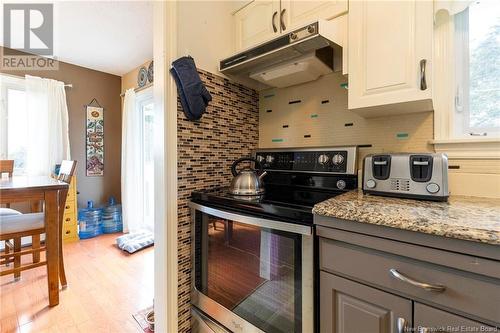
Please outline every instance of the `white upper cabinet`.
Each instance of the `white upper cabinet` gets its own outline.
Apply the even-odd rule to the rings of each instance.
[[[285,31],[304,25],[318,19],[330,19],[342,15],[348,11],[348,0],[319,1],[281,0],[281,7],[280,17]]]
[[[235,44],[236,50],[242,50],[258,44],[275,36],[280,33],[280,2],[279,1],[254,1],[235,13],[234,16],[235,38]]]
[[[348,107],[367,117],[393,113],[427,111],[432,110],[431,74],[433,35],[433,2],[416,0],[396,1],[350,1],[348,20],[348,47],[349,80]]]
[[[276,0],[272,1],[260,0],[255,0],[238,11],[234,14],[235,44],[236,51],[246,49],[284,33],[288,33],[290,29],[296,28],[319,19],[330,19],[341,15],[347,12],[348,8],[348,4],[347,0],[316,1],[288,0]]]

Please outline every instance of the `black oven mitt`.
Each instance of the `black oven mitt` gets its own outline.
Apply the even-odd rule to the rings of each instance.
[[[196,68],[196,66],[193,58],[189,56],[185,56],[178,59],[173,62],[170,71],[176,82],[178,92],[185,115],[188,120],[199,120],[202,116],[212,98],[210,94],[201,80]]]

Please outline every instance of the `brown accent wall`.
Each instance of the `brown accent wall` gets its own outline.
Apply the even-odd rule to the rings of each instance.
[[[138,79],[138,73],[141,67],[145,67],[147,69],[152,60],[149,60],[137,67],[127,73],[122,75],[121,80],[121,92],[124,93],[127,89],[132,88],[138,88],[137,77]],[[146,85],[150,84],[148,80],[148,82]]]
[[[58,70],[28,70],[0,71],[4,73],[18,76],[31,75],[58,80],[74,86],[66,89],[67,103],[69,115],[69,129],[71,158],[77,160],[78,194],[78,204],[81,208],[89,200],[93,200],[97,204],[103,203],[111,195],[120,200],[121,184],[121,103],[120,99],[121,77],[114,75],[62,62],[58,62]],[[86,118],[84,105],[89,104],[94,97],[104,109],[104,118],[105,126],[104,133],[105,155],[105,169],[103,177],[87,177],[85,170],[86,159],[85,152],[85,138]],[[0,46],[0,54],[3,54],[3,48]]]
[[[191,122],[185,119],[180,103],[178,103],[177,127],[178,143],[178,263],[179,267],[178,294],[179,318],[179,332],[188,332],[190,328],[190,315],[191,255],[190,212],[187,205],[192,191],[223,186],[228,186],[232,176],[230,170],[230,166],[233,161],[240,157],[249,155],[252,149],[256,149],[258,142],[258,93],[254,90],[199,69],[200,75],[211,94],[213,98],[201,120],[197,122]]]

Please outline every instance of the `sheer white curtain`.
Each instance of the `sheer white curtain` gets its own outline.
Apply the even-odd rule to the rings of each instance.
[[[471,0],[435,0],[434,3],[434,10],[435,16],[440,10],[444,10],[447,11],[450,16],[457,14],[465,10],[473,1]]]
[[[141,115],[136,108],[136,98],[134,89],[128,89],[125,93],[122,120],[122,147],[121,180],[122,202],[123,226],[124,232],[132,232],[137,230],[142,226],[143,212],[143,197],[142,174],[141,151]]]
[[[25,79],[26,81],[26,100],[28,135],[27,141],[28,143],[26,169],[27,174],[31,176],[44,175],[49,175],[53,172],[55,165],[65,159],[70,159],[70,151],[68,127],[68,113],[64,83],[59,81],[26,75]]]

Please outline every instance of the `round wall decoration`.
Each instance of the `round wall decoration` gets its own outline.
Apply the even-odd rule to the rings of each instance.
[[[139,88],[143,87],[146,85],[148,78],[148,72],[146,68],[145,67],[141,67],[138,73],[137,83]]]
[[[148,79],[149,83],[153,83],[154,77],[154,67],[153,62],[152,60],[148,67]]]

